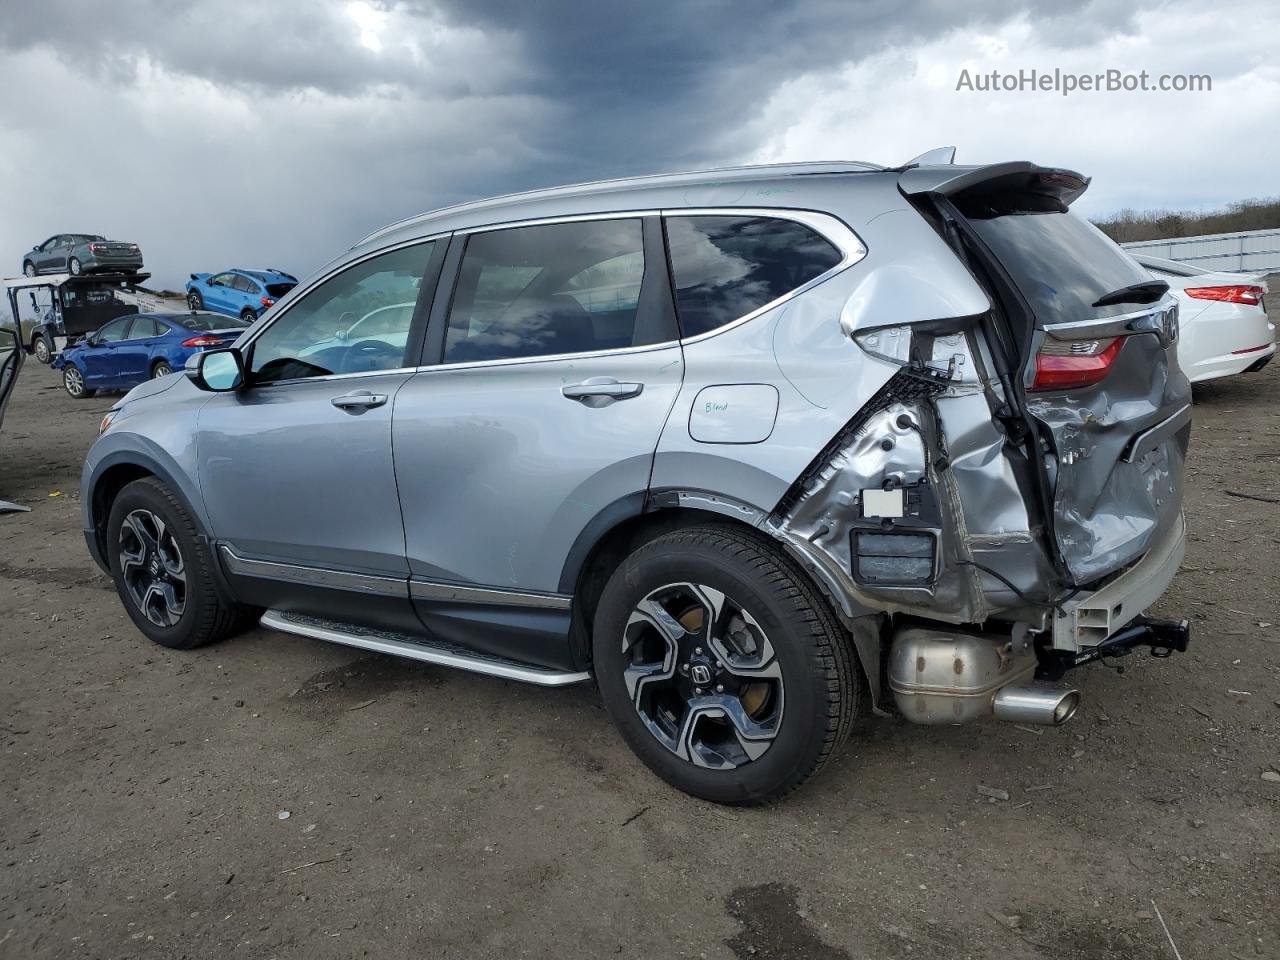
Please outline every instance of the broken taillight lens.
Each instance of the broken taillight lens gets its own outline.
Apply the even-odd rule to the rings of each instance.
[[[1266,292],[1266,288],[1254,285],[1227,285],[1192,288],[1186,288],[1183,292],[1189,297],[1197,299],[1253,305],[1258,305]]]
[[[1123,345],[1124,338],[1066,341],[1047,338],[1036,355],[1036,372],[1030,390],[1037,391],[1075,389],[1096,384],[1104,378]]]

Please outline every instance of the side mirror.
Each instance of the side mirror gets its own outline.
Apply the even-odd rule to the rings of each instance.
[[[201,352],[194,355],[187,361],[185,372],[197,387],[203,390],[215,392],[228,392],[237,390],[244,385],[244,362],[240,351],[234,348]]]
[[[98,342],[96,333],[91,333],[85,336],[84,341],[88,346],[92,347],[97,346]]]

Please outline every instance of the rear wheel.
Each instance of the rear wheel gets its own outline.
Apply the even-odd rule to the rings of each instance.
[[[113,503],[107,525],[107,558],[117,591],[131,619],[143,634],[158,644],[175,649],[192,649],[228,636],[244,624],[240,608],[219,592],[213,573],[213,558],[207,542],[201,539],[190,515],[168,487],[156,478],[148,477],[126,485]]]
[[[156,363],[152,370],[152,379],[170,375],[173,371],[167,360],[161,360]]]
[[[240,315],[241,320],[247,324],[253,323],[258,317],[257,313],[250,308],[245,308]]]
[[[24,261],[23,270],[24,275],[29,278],[36,276],[36,269],[34,265],[31,261]]]
[[[96,390],[87,387],[82,371],[73,364],[69,364],[63,369],[64,386],[70,396],[76,399],[84,399],[91,398],[96,394]]]
[[[191,310],[198,311],[203,309],[203,302],[200,292],[192,290],[188,293],[187,302]]]
[[[35,335],[32,341],[32,351],[36,360],[43,364],[49,364],[52,357],[52,344],[47,334],[42,332]]]
[[[650,542],[628,557],[606,585],[595,616],[593,647],[595,671],[606,708],[628,744],[653,771],[678,789],[716,803],[757,805],[784,797],[818,771],[846,737],[866,695],[848,636],[799,569],[777,549],[758,536],[716,525],[677,531]]]
[[[82,265],[78,258],[73,257],[68,260],[68,272],[73,275],[80,275],[82,272]]]

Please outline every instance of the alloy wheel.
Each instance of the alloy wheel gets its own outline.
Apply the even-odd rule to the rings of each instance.
[[[189,294],[187,300],[188,305],[192,311],[197,311],[201,310],[203,306],[201,297],[197,293],[193,293]]]
[[[23,271],[25,276],[30,278],[36,276],[36,270],[34,266],[31,262],[25,262]]]
[[[169,375],[173,372],[168,363],[162,361],[154,367],[152,375],[153,379]]]
[[[51,356],[47,340],[43,336],[36,338],[33,348],[34,355],[37,361],[43,364],[49,363]]]
[[[187,590],[184,561],[178,543],[161,518],[150,510],[141,508],[131,511],[125,518],[119,531],[118,557],[122,580],[131,599],[147,619],[158,626],[171,627],[177,624],[185,609]]]
[[[69,394],[73,397],[79,398],[84,392],[85,386],[83,376],[77,367],[71,366],[67,366],[64,372],[64,384]]]
[[[625,688],[644,726],[667,750],[698,767],[729,770],[758,759],[772,746],[780,728],[784,703],[783,675],[771,643],[754,616],[722,592],[704,585],[680,583],[659,587],[639,602],[629,617],[623,639]]]
[[[68,271],[73,275],[80,275],[82,270],[81,262],[78,259],[73,257],[68,261]]]

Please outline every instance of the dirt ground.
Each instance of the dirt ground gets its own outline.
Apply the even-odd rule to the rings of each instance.
[[[1085,698],[1080,717],[1061,729],[996,724],[931,729],[872,719],[824,774],[780,807],[745,812],[719,808],[679,795],[646,772],[615,735],[591,686],[555,692],[391,659],[261,630],[195,653],[167,652],[139,636],[81,542],[77,488],[81,459],[113,397],[73,402],[50,370],[28,365],[0,435],[0,497],[31,505],[31,513],[0,516],[0,958],[42,958],[636,957],[777,958],[1168,958],[1227,958],[1280,958],[1280,784],[1262,778],[1280,764],[1280,504],[1230,494],[1280,495],[1280,367],[1198,390],[1187,504],[1191,535],[1185,567],[1154,613],[1193,620],[1192,651],[1163,661],[1135,653],[1117,670],[1097,665],[1073,675]],[[983,796],[978,787],[1007,791],[1008,801]]]

